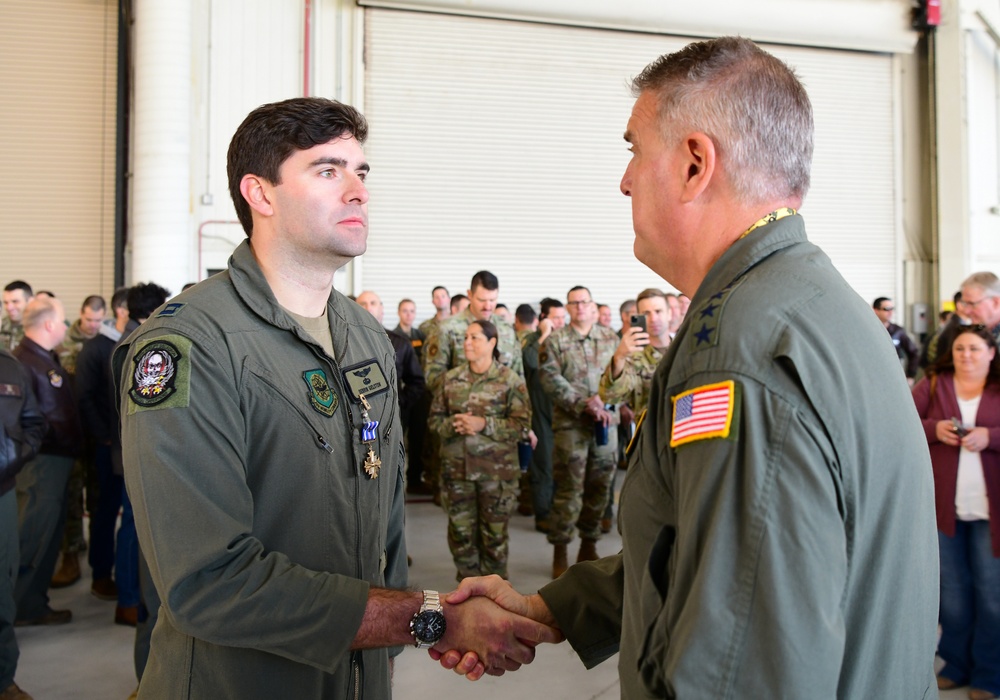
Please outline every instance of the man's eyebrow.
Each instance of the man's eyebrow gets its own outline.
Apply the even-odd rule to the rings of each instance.
[[[321,157],[311,162],[309,166],[332,165],[347,169],[348,167],[348,163],[345,159],[336,157]],[[362,162],[354,169],[357,171],[370,172],[370,165],[366,162]]]

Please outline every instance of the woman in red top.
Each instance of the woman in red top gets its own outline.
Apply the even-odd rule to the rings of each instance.
[[[995,339],[982,325],[960,330],[946,353],[912,391],[928,440],[934,473],[941,570],[940,638],[938,654],[946,663],[938,677],[938,688],[947,689],[969,684],[970,700],[986,700],[1000,696],[1000,360]]]

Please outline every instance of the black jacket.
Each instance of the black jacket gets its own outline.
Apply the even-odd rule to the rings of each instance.
[[[404,425],[409,423],[410,413],[423,396],[425,389],[425,377],[410,339],[406,336],[394,330],[387,330],[387,334],[395,352],[395,361],[397,372],[398,392],[401,416]]]
[[[39,411],[26,372],[14,357],[8,351],[0,349],[0,431],[0,495],[6,494],[14,487],[16,474],[36,453],[46,431],[46,421]]]
[[[48,429],[38,452],[46,454],[73,457],[80,453],[84,441],[69,375],[61,366],[55,353],[46,350],[26,336],[13,351],[13,355],[19,360],[26,371],[39,409],[48,424]]]

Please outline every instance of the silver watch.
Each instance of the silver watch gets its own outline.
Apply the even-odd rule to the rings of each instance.
[[[438,591],[423,590],[423,602],[418,612],[410,620],[410,632],[418,649],[430,648],[440,641],[446,630],[446,622]]]

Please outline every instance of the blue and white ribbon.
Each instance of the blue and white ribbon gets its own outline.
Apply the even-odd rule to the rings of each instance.
[[[361,433],[363,442],[367,442],[374,441],[377,437],[377,429],[379,425],[379,421],[369,421],[363,426]]]

